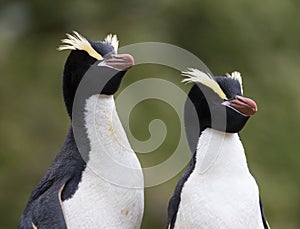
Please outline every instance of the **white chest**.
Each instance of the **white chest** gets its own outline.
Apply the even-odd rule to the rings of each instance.
[[[112,96],[94,95],[87,100],[86,107],[85,120],[90,146],[89,160],[86,168],[83,172],[81,181],[78,188],[73,197],[63,202],[64,212],[68,228],[87,228],[91,229],[95,228],[123,228],[125,229],[140,228],[142,219],[144,206],[143,183],[143,176],[140,164],[128,141],[117,114]]]
[[[247,165],[243,147],[237,134],[226,134],[210,129],[203,132],[199,140],[197,152],[195,169],[186,182],[182,190],[181,196],[181,200],[178,211],[175,228],[194,228],[215,229],[219,228],[226,229],[258,229],[263,227],[259,205],[259,193],[257,185],[253,177],[249,172]]]
[[[90,169],[86,169],[83,175],[82,180],[77,191],[72,199],[67,200],[63,202],[65,216],[68,228],[88,229],[112,228],[113,229],[127,229],[140,228],[142,219],[144,202],[143,201],[143,190],[137,189],[129,189],[116,186],[100,178],[95,177],[95,175]]]

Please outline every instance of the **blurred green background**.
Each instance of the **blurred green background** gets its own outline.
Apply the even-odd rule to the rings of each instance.
[[[300,144],[299,140],[300,94],[300,2],[295,0],[240,1],[236,0],[220,1],[186,1],[172,0],[139,1],[135,0],[119,1],[104,0],[98,1],[23,1],[2,0],[0,4],[0,67],[1,71],[0,100],[0,228],[15,228],[27,201],[30,193],[45,172],[62,145],[70,123],[63,103],[61,89],[61,75],[68,52],[58,53],[56,49],[67,32],[76,30],[92,40],[102,40],[107,33],[118,33],[121,46],[138,42],[153,41],[170,43],[188,50],[196,55],[217,75],[236,70],[242,71],[245,94],[255,100],[259,107],[259,111],[248,123],[241,134],[247,154],[249,165],[259,183],[266,214],[272,229],[300,229]],[[131,117],[131,129],[137,138],[144,140],[149,137],[148,126],[150,120],[158,117],[165,121],[168,128],[168,135],[163,145],[151,154],[140,156],[143,165],[148,166],[165,158],[167,153],[175,149],[179,131],[179,125],[176,113],[168,104],[160,101],[146,101],[133,109]],[[168,182],[145,190],[145,213],[142,228],[162,228],[166,220],[167,204],[178,178],[177,176]],[[185,90],[189,88],[179,83],[181,77],[178,72],[161,66],[146,65],[133,68],[124,79],[120,91],[130,84],[143,78],[156,77],[174,82]]]

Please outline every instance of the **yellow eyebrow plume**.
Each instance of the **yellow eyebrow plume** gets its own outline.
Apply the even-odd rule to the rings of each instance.
[[[230,73],[232,74],[226,73],[226,76],[238,81],[240,84],[242,95],[243,93],[243,87],[241,73],[237,71],[233,71],[235,72]]]
[[[59,51],[66,50],[81,50],[85,51],[92,57],[98,60],[102,60],[103,58],[99,53],[95,51],[87,39],[85,38],[77,32],[73,30],[73,34],[66,34],[67,38],[62,40],[62,45],[60,45],[58,49]]]
[[[104,40],[104,42],[107,42],[108,43],[114,48],[115,52],[116,53],[117,53],[119,44],[119,42],[117,38],[117,35],[108,34]]]
[[[181,81],[185,83],[189,83],[193,82],[196,83],[200,83],[210,88],[217,94],[218,94],[221,99],[226,100],[227,98],[225,94],[218,84],[213,78],[213,77],[206,73],[194,68],[189,68],[185,71],[182,71],[182,75],[188,77],[184,79]]]

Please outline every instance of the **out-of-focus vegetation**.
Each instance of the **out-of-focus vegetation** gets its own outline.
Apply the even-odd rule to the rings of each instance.
[[[65,111],[61,91],[61,75],[67,52],[59,53],[56,50],[65,33],[77,30],[91,39],[103,39],[107,33],[117,33],[122,45],[146,41],[167,42],[189,50],[205,62],[214,74],[220,75],[233,70],[242,71],[245,95],[255,99],[259,107],[259,112],[249,122],[241,134],[246,149],[249,165],[259,183],[267,217],[273,229],[300,229],[300,144],[299,140],[300,126],[299,122],[300,112],[300,2],[295,0],[240,1],[236,0],[220,1],[181,1],[177,0],[147,1],[128,0],[124,1],[14,1],[2,0],[0,4],[0,66],[1,72],[0,97],[0,228],[15,228],[31,191],[43,175],[62,145],[70,122]],[[153,118],[162,117],[170,131],[165,143],[151,155],[141,156],[142,163],[148,166],[164,157],[164,153],[172,151],[176,146],[178,119],[169,105],[159,101],[146,101],[133,111],[131,123],[132,132],[140,139],[147,139],[148,123]],[[177,176],[169,182],[146,190],[143,229],[162,228],[166,218],[167,203],[178,178]],[[149,77],[165,78],[180,85],[180,73],[160,66],[136,66],[124,79],[121,90],[134,81]]]

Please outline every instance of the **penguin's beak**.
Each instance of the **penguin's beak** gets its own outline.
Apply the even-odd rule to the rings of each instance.
[[[240,113],[246,116],[251,116],[253,115],[258,111],[256,103],[251,99],[241,96],[235,96],[235,98],[231,100],[228,100],[222,103],[224,105],[235,110]]]
[[[129,69],[130,68],[134,65],[134,58],[129,54],[114,54],[109,57],[111,58],[105,59],[98,65],[102,66],[107,66],[115,69],[124,71]]]

